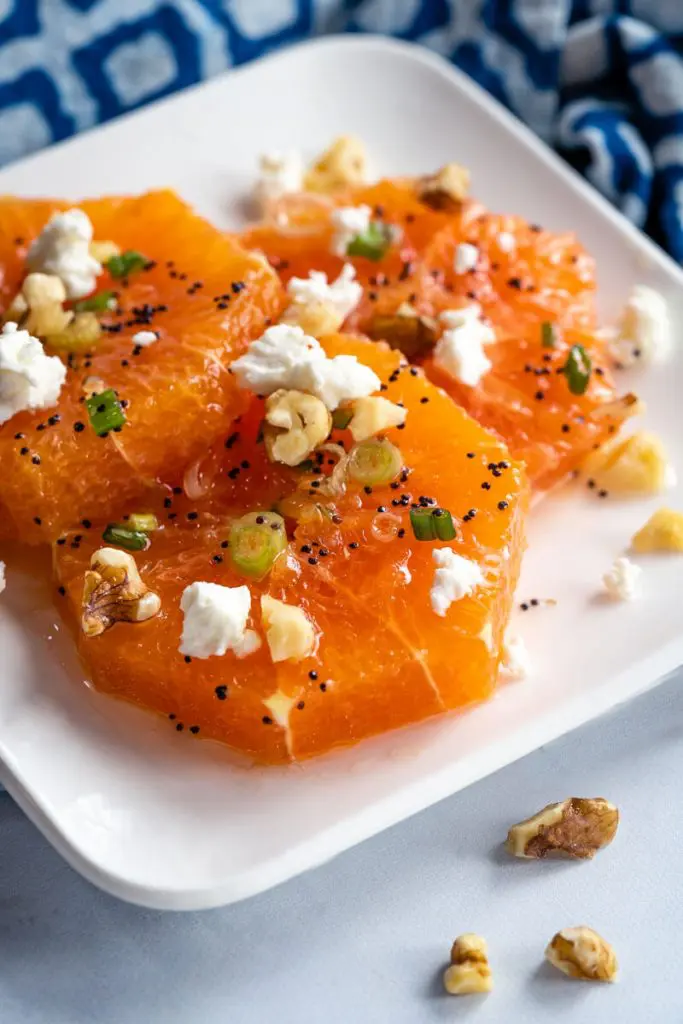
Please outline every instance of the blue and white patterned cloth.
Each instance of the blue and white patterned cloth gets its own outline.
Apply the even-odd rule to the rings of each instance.
[[[683,262],[683,0],[0,0],[0,165],[282,45],[329,31],[380,32],[422,42],[455,62],[554,146],[626,215]]]

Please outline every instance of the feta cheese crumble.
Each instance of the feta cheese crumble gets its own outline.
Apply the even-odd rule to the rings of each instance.
[[[363,294],[362,285],[355,280],[356,272],[353,265],[346,263],[336,280],[329,285],[325,272],[311,271],[307,279],[294,277],[287,283],[287,290],[295,305],[307,305],[321,303],[332,307],[343,320],[356,308]]]
[[[628,601],[635,599],[639,593],[639,580],[643,570],[626,557],[619,557],[614,562],[611,568],[603,577],[603,585],[608,595],[615,600]]]
[[[441,321],[446,325],[446,329],[434,349],[434,363],[459,382],[471,387],[477,386],[482,378],[490,369],[492,365],[484,351],[484,346],[496,340],[494,331],[480,319],[481,309],[478,304],[458,310],[450,310],[441,314]]]
[[[663,296],[652,288],[639,284],[633,288],[624,308],[618,328],[607,328],[604,332],[611,341],[611,350],[616,360],[623,366],[631,366],[639,362],[645,364],[664,360],[670,353],[672,345],[671,326],[667,305]]]
[[[469,595],[479,586],[484,583],[484,576],[478,564],[458,554],[452,549],[447,547],[433,550],[432,557],[437,567],[434,574],[434,579],[430,592],[430,600],[433,611],[443,618],[451,604]]]
[[[532,665],[530,656],[523,638],[515,633],[505,636],[503,646],[501,670],[511,681],[520,681],[526,678],[531,673]]]
[[[132,336],[132,342],[136,345],[146,347],[154,343],[158,340],[158,336],[156,332],[143,330],[138,332]]]
[[[256,186],[256,193],[259,200],[264,203],[278,199],[285,195],[298,192],[303,189],[304,163],[301,154],[295,150],[275,151],[261,155],[259,162],[259,176]]]
[[[507,231],[503,231],[498,234],[496,239],[498,247],[502,253],[510,253],[516,248],[516,241],[514,235]]]
[[[181,654],[198,658],[207,658],[211,656],[222,656],[231,649],[240,658],[249,655],[260,647],[261,640],[255,631],[246,628],[251,604],[251,595],[248,586],[230,587],[202,581],[193,583],[184,589],[180,604],[184,619],[181,641],[179,649]]]
[[[54,215],[31,245],[28,251],[26,263],[30,270],[58,276],[64,284],[69,299],[79,299],[95,290],[97,276],[102,273],[102,265],[90,253],[89,248],[93,235],[93,227],[87,215],[81,209],[72,209]]]
[[[475,268],[477,264],[479,256],[479,251],[477,246],[467,243],[461,243],[456,246],[454,261],[454,269],[456,274],[462,275]]]
[[[245,354],[230,365],[240,386],[264,397],[280,389],[304,391],[320,399],[330,411],[334,411],[342,402],[364,397],[380,389],[381,381],[370,368],[358,362],[356,356],[338,355],[330,360],[317,340],[305,334],[300,327],[281,324],[269,328],[260,339],[252,342]]]
[[[41,343],[27,331],[18,329],[16,323],[8,322],[4,326],[0,335],[0,424],[9,420],[18,412],[46,408],[54,405],[57,401],[66,376],[66,368],[57,356],[47,356]]]
[[[367,204],[356,207],[341,207],[333,211],[331,215],[331,221],[335,231],[332,241],[331,250],[335,255],[342,257],[346,256],[349,244],[359,235],[367,232],[370,225],[372,210]]]

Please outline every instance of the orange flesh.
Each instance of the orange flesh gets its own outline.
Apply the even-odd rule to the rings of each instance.
[[[568,475],[592,449],[603,443],[618,427],[612,417],[592,415],[615,396],[604,343],[595,337],[594,263],[571,234],[555,235],[517,217],[493,215],[469,200],[456,212],[432,211],[417,199],[414,182],[388,181],[328,199],[284,198],[273,212],[289,216],[290,224],[283,228],[273,219],[244,233],[244,244],[262,250],[285,282],[293,275],[305,277],[312,270],[322,270],[335,278],[345,261],[331,254],[330,210],[335,206],[370,204],[376,217],[402,229],[402,238],[380,262],[351,258],[365,292],[360,306],[350,316],[346,326],[367,331],[374,314],[394,313],[402,302],[409,301],[421,315],[436,316],[442,311],[477,302],[495,330],[497,343],[486,347],[494,368],[472,389],[437,369],[427,356],[424,369],[482,424],[498,432],[516,457],[524,460],[534,488],[544,491]],[[572,344],[581,344],[597,369],[584,396],[572,396],[564,376],[558,373]],[[480,254],[475,271],[456,275],[453,259],[458,243],[476,244]],[[558,327],[559,344],[553,353],[541,347],[541,323],[549,322]],[[512,234],[515,244],[510,254],[501,250],[500,233]]]
[[[374,487],[370,495],[351,482],[344,495],[332,501],[335,520],[326,517],[298,526],[290,519],[290,557],[281,557],[268,578],[256,584],[237,575],[223,546],[232,517],[270,506],[295,492],[312,505],[317,493],[303,472],[269,464],[256,439],[263,406],[257,398],[223,444],[208,452],[194,482],[206,492],[196,501],[171,493],[155,507],[164,528],[153,535],[150,550],[135,556],[144,581],[161,596],[162,613],[144,624],[117,624],[96,639],[79,635],[79,648],[97,687],[173,718],[169,728],[199,726],[199,735],[218,739],[266,764],[303,758],[488,697],[495,685],[501,644],[519,568],[528,488],[522,465],[511,460],[505,446],[417,372],[399,364],[399,356],[382,345],[338,335],[323,340],[329,355],[347,351],[374,368],[387,387],[385,398],[404,402],[408,412],[405,429],[386,434],[400,447],[409,475],[398,487]],[[264,638],[258,598],[264,592],[305,610],[315,626],[319,641],[313,655],[299,662],[272,663],[265,641],[257,653],[240,660],[233,654],[186,662],[178,650],[183,623],[179,605],[183,588],[197,579],[232,586],[248,583],[252,594],[252,626]],[[472,595],[452,604],[444,619],[432,612],[429,595],[435,568],[431,552],[442,543],[414,540],[407,506],[400,504],[402,494],[430,497],[453,514],[458,536],[446,545],[481,564],[487,582]],[[73,620],[79,617],[84,573],[93,550],[102,543],[96,527],[72,548],[70,537],[55,549],[59,581],[66,589]],[[279,691],[292,701],[287,721],[278,722],[264,701]],[[351,442],[347,433],[335,431],[332,438]]]
[[[0,527],[0,538],[19,531],[23,542],[47,542],[82,518],[111,517],[146,488],[196,459],[215,438],[224,433],[246,403],[226,367],[280,313],[283,293],[276,276],[257,256],[250,254],[200,218],[172,193],[161,191],[135,198],[92,200],[79,204],[94,224],[94,236],[140,252],[156,266],[133,274],[128,281],[113,280],[106,271],[98,280],[97,291],[117,290],[120,310],[102,317],[117,333],[104,333],[89,356],[74,357],[57,408],[20,413],[0,427],[0,498],[13,522]],[[24,279],[26,250],[54,211],[67,205],[53,201],[0,199],[0,312],[8,307]],[[101,438],[91,429],[82,397],[92,391],[87,378],[98,378],[127,402],[126,423],[120,432]],[[131,339],[137,331],[153,329],[160,340],[138,351]],[[53,413],[59,412],[59,423],[47,423]],[[235,294],[231,286],[239,281],[245,286]]]

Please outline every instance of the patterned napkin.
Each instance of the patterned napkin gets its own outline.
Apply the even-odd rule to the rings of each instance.
[[[0,165],[285,44],[314,35],[337,31],[386,33],[423,43],[454,61],[566,157],[628,217],[683,262],[683,0],[186,0],[0,0]]]

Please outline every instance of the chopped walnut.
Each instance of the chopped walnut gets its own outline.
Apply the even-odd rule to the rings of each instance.
[[[653,495],[665,490],[672,480],[672,469],[663,443],[659,435],[646,431],[639,431],[627,437],[614,440],[592,453],[583,466],[584,471],[595,480],[597,486],[619,495]]]
[[[91,558],[90,567],[85,574],[82,604],[81,626],[84,634],[89,637],[98,636],[118,621],[136,623],[148,620],[158,614],[161,604],[159,596],[148,589],[140,577],[135,560],[131,554],[115,548],[103,547],[94,552]]]
[[[421,201],[433,209],[451,212],[457,211],[468,194],[470,181],[469,171],[464,167],[456,163],[448,163],[435,174],[421,178],[418,182],[418,196]]]
[[[272,461],[280,462],[290,466],[297,466],[303,461],[328,437],[332,427],[332,417],[323,402],[316,397],[301,391],[280,389],[268,397],[265,406],[265,421],[263,429],[264,442],[268,456]]]
[[[330,304],[323,302],[314,302],[310,303],[292,303],[284,312],[281,318],[282,323],[301,327],[306,334],[315,338],[320,338],[328,334],[334,333],[339,330],[345,318],[339,311]]]
[[[262,622],[265,630],[267,642],[273,663],[289,660],[299,661],[309,656],[314,651],[316,636],[312,622],[301,608],[291,605],[267,595],[262,595],[261,602]]]
[[[545,953],[546,958],[550,963],[567,976],[575,979],[591,981],[613,982],[616,978],[618,967],[616,956],[610,944],[592,929],[586,926],[564,928],[556,934],[547,947]]]
[[[513,826],[509,831],[506,843],[507,851],[518,857],[539,859],[553,854],[579,859],[591,859],[597,851],[611,843],[616,833],[619,821],[619,813],[616,807],[603,798],[569,798],[561,802],[549,805],[532,817]]]
[[[407,414],[406,409],[380,396],[370,396],[357,399],[350,406],[352,415],[347,427],[355,441],[360,441],[373,437],[389,428],[399,426],[405,422]]]
[[[394,314],[378,314],[373,317],[367,329],[368,336],[376,340],[385,340],[391,347],[400,351],[409,358],[424,354],[437,343],[438,331],[436,321],[429,317],[420,315],[410,303],[402,303]]]
[[[73,318],[73,313],[64,309],[63,305],[67,297],[65,288],[61,279],[55,275],[40,273],[29,273],[24,280],[20,294],[16,296],[7,315],[8,319],[15,319],[34,336],[44,338],[49,334],[65,330]]]
[[[323,193],[331,193],[349,187],[365,184],[367,179],[367,157],[365,147],[361,140],[353,136],[339,136],[318,159],[304,177],[304,188],[308,191]]]
[[[45,339],[48,345],[57,351],[76,352],[86,351],[98,341],[102,332],[101,324],[96,314],[90,311],[83,311],[75,314],[72,320],[62,330],[45,332]]]
[[[456,938],[451,949],[451,965],[445,970],[443,978],[445,990],[452,995],[478,994],[492,991],[492,977],[488,957],[487,944],[485,938],[472,933],[466,933]]]
[[[89,252],[91,256],[101,264],[104,265],[113,258],[121,254],[121,249],[117,244],[109,240],[100,241],[94,240],[89,244]]]
[[[638,553],[667,552],[683,552],[683,512],[664,507],[654,512],[650,518],[631,539],[631,549]]]

